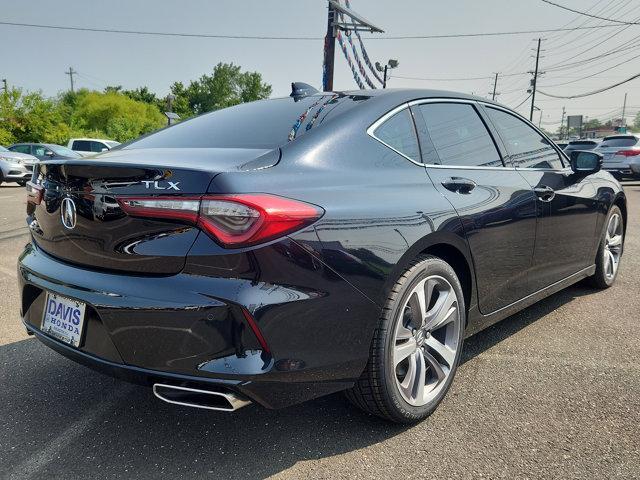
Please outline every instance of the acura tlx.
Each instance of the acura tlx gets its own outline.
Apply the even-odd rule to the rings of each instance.
[[[96,370],[148,386],[162,401],[229,412],[252,403],[277,409],[339,391],[365,411],[402,424],[421,420],[435,410],[452,384],[466,337],[582,279],[601,289],[614,284],[623,250],[627,210],[624,192],[612,176],[601,169],[602,155],[593,151],[572,151],[569,157],[529,121],[497,103],[457,93],[427,90],[318,92],[303,84],[294,84],[291,96],[238,105],[190,119],[90,158],[39,162],[28,185],[27,221],[32,237],[18,261],[21,314],[28,332],[59,353]]]

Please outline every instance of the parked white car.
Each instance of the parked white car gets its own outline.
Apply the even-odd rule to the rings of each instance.
[[[640,169],[639,165],[640,155],[640,135],[634,134],[619,134],[605,137],[601,144],[594,150],[604,155],[602,168],[608,171],[619,178],[628,177],[632,176],[636,177],[640,175]]]
[[[0,147],[0,185],[4,182],[16,182],[23,186],[31,179],[34,164],[38,162],[37,158],[29,154],[11,151],[1,146]]]
[[[73,139],[70,139],[68,143],[68,148],[75,151],[84,156],[98,153],[110,150],[120,144],[119,142],[105,139],[87,138],[77,138]]]

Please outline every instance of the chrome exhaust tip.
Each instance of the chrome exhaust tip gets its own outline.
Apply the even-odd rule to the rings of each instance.
[[[250,404],[251,401],[240,395],[233,392],[226,392],[212,391],[157,383],[153,385],[153,392],[156,397],[168,403],[185,406],[220,411],[224,411],[231,412]]]

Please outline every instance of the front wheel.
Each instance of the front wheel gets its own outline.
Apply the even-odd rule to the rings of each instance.
[[[395,284],[384,308],[372,342],[369,361],[362,375],[351,390],[347,391],[347,397],[356,405],[370,413],[398,423],[412,423],[424,419],[434,411],[446,394],[454,377],[460,359],[466,322],[466,312],[461,284],[453,268],[442,259],[432,256],[421,256],[408,267]]]
[[[20,185],[19,186],[23,187],[26,186],[26,181],[20,180],[22,181],[18,181],[16,182]]]
[[[607,220],[606,228],[601,240],[596,257],[596,270],[594,274],[590,279],[593,286],[597,288],[603,289],[611,287],[616,279],[623,251],[624,237],[624,222],[621,210],[617,205],[611,207]]]

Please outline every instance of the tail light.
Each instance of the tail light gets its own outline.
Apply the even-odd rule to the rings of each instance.
[[[616,152],[616,155],[621,155],[627,157],[637,156],[640,155],[640,149],[636,150],[623,150]]]
[[[29,180],[26,184],[27,202],[36,205],[40,205],[42,201],[43,197],[44,189],[41,185],[39,185]]]
[[[307,226],[319,219],[325,213],[321,208],[304,202],[267,194],[234,194],[232,195],[209,195],[194,198],[176,197],[123,197],[118,199],[119,204],[128,215],[140,217],[170,219],[197,225],[226,248],[239,248],[266,242],[284,236]]]

